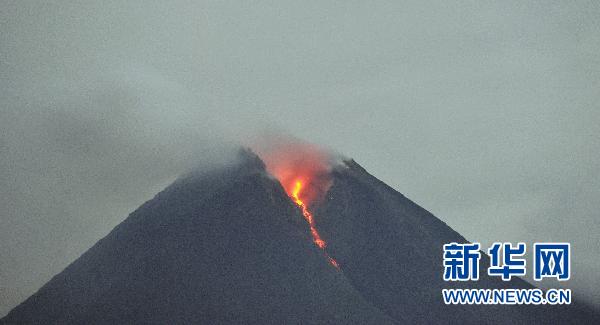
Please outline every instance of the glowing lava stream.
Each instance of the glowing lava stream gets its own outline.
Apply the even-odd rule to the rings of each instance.
[[[311,235],[315,244],[321,249],[322,249],[325,255],[328,259],[331,265],[340,270],[339,265],[336,260],[329,256],[325,250],[326,244],[324,240],[320,236],[316,228],[313,216],[311,212],[308,209],[306,205],[299,197],[299,195],[303,185],[301,181],[296,181],[295,186],[292,192],[292,197],[294,201],[301,209],[304,217],[308,223],[310,228]]]

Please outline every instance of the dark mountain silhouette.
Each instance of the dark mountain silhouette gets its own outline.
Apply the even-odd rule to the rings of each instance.
[[[442,245],[452,241],[465,242],[464,238],[438,219],[368,173],[352,160],[332,171],[333,183],[324,199],[313,207],[317,228],[328,244],[327,252],[341,264],[341,272],[331,266],[323,252],[312,243],[309,226],[276,179],[268,175],[261,160],[249,151],[241,151],[240,163],[211,172],[195,172],[181,178],[138,209],[106,236],[24,302],[12,310],[0,323],[13,324],[217,324],[224,323],[279,324],[308,324],[329,323],[346,324],[532,322],[543,323],[584,323],[592,321],[586,308],[575,306],[447,306],[441,301],[441,289],[450,287],[513,288],[531,288],[530,284],[518,279],[508,282],[482,276],[479,282],[451,284],[442,281]]]
[[[447,282],[443,280],[443,245],[451,242],[466,243],[466,239],[430,213],[368,173],[351,159],[332,172],[333,182],[324,202],[314,209],[321,235],[328,240],[328,250],[343,267],[344,274],[352,284],[365,298],[394,319],[411,323],[451,323],[460,324],[469,323],[480,324],[485,323],[586,324],[597,318],[589,307],[578,303],[571,305],[522,305],[518,306],[498,305],[444,305],[441,295],[442,288],[534,288],[531,284],[518,278],[506,282],[496,277],[488,277],[485,271],[489,265],[489,259],[486,254],[482,254],[479,281],[457,282]]]

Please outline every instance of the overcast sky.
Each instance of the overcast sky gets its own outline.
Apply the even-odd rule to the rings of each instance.
[[[472,241],[481,241],[485,246],[493,241],[570,241],[573,246],[573,274],[567,285],[600,307],[600,139],[600,5],[593,1],[549,1],[447,2],[304,1],[240,2],[234,3],[187,1],[145,1],[73,1],[1,1],[0,15],[0,316],[25,299],[124,219],[127,214],[165,186],[190,165],[223,159],[229,147],[257,132],[276,129],[332,148],[360,162],[367,170],[430,211]]]

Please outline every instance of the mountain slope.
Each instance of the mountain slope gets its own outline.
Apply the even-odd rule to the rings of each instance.
[[[279,184],[267,175],[261,162],[255,157],[243,153],[240,165],[205,175],[191,175],[176,182],[137,210],[81,257],[52,279],[35,294],[9,313],[2,322],[9,323],[61,324],[136,323],[362,323],[368,322],[389,323],[391,319],[363,299],[343,276],[328,264],[318,249],[311,242],[306,224]]]
[[[322,235],[329,244],[329,252],[342,265],[345,275],[365,298],[392,317],[418,323],[585,323],[590,321],[593,315],[585,307],[577,304],[570,306],[542,306],[444,305],[441,295],[442,288],[534,288],[530,284],[518,278],[505,282],[496,277],[488,277],[486,271],[490,261],[486,254],[482,254],[479,281],[457,282],[445,282],[442,277],[444,268],[442,263],[443,245],[452,242],[467,243],[463,237],[430,213],[368,173],[351,159],[332,171],[333,183],[323,203],[315,207],[316,223]]]
[[[463,323],[590,323],[592,315],[580,306],[445,306],[441,297],[441,288],[533,288],[520,278],[507,282],[481,275],[479,282],[449,283],[442,280],[442,245],[451,242],[466,242],[463,237],[428,212],[369,174],[354,161],[347,161],[330,171],[331,186],[323,199],[310,206],[319,233],[327,243],[326,252],[340,263],[341,271],[331,265],[323,251],[313,244],[309,225],[279,182],[268,174],[262,161],[251,152],[241,151],[238,163],[213,171],[186,175],[140,207],[104,238],[0,321],[9,324],[135,324],[182,323],[323,324]],[[483,274],[488,262],[484,256],[481,267]]]

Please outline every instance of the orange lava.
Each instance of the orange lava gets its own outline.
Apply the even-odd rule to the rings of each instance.
[[[309,225],[311,234],[313,241],[320,249],[324,250],[327,244],[320,236],[316,228],[313,216],[311,212],[308,209],[306,205],[300,198],[300,194],[303,186],[302,181],[297,180],[294,187],[291,196],[294,201],[301,209],[303,215],[307,221]],[[331,257],[324,251],[324,253],[328,259],[329,263],[336,268],[339,269],[339,265],[336,260]]]
[[[314,218],[304,203],[299,197],[299,194],[302,188],[302,181],[296,181],[294,189],[291,196],[296,204],[300,206],[302,211],[303,215],[309,224],[311,234],[313,238],[313,242],[320,248],[323,249],[327,246],[324,240],[322,240],[315,226]]]
[[[260,157],[264,162],[269,173],[276,177],[287,193],[291,198],[297,181],[301,181],[302,185],[302,191],[300,198],[308,208],[314,203],[324,198],[331,184],[330,172],[333,159],[330,153],[314,145],[294,140],[282,141],[270,144],[267,148],[258,148],[257,151]]]
[[[311,205],[323,199],[332,183],[330,173],[333,159],[330,153],[314,145],[297,140],[289,139],[269,144],[266,149],[257,148],[259,155],[264,162],[269,173],[277,178],[289,197],[299,206],[305,219],[309,223],[311,237],[315,245],[321,249],[331,265],[340,270],[339,265],[336,260],[329,256],[325,249],[327,245],[318,232],[313,215],[309,209]]]

